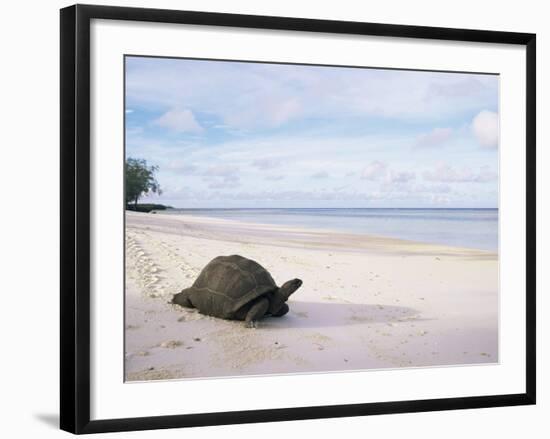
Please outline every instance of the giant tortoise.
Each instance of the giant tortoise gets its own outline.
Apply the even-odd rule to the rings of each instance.
[[[218,256],[208,263],[201,272],[191,287],[184,289],[173,297],[172,303],[185,307],[196,308],[202,314],[230,320],[244,320],[247,327],[256,327],[258,320],[265,316],[272,316],[279,317],[284,315],[290,310],[286,302],[291,294],[295,292],[303,283],[299,278],[291,280],[278,287],[269,272],[257,262],[238,255]]]

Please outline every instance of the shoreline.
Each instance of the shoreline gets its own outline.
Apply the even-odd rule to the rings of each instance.
[[[299,228],[245,223],[225,219],[126,212],[125,373],[127,381],[228,377],[373,369],[384,369],[498,363],[498,255],[491,252],[412,242],[403,240]],[[305,284],[289,299],[290,312],[284,317],[263,319],[258,330],[244,328],[243,322],[229,321],[204,316],[193,310],[166,303],[173,294],[190,285],[207,262],[220,254],[239,254],[258,261],[270,272],[278,285],[294,277],[302,278]]]
[[[481,255],[498,257],[498,250],[494,251],[481,249],[426,242],[375,234],[344,232],[339,230],[324,228],[291,226],[257,222],[250,222],[224,218],[218,218],[191,214],[185,215],[158,213],[154,214],[166,218],[165,224],[169,229],[162,230],[168,233],[170,229],[178,229],[183,224],[187,226],[187,233],[196,233],[203,229],[213,233],[218,233],[220,238],[243,242],[235,238],[235,234],[223,235],[223,229],[229,228],[247,238],[262,238],[266,244],[276,245],[281,242],[288,244],[294,243],[299,245],[300,241],[315,246],[321,242],[335,245],[334,249],[344,250],[346,246],[338,245],[345,242],[348,251],[376,251],[393,252],[406,251],[417,252],[421,250],[433,253],[464,255]],[[130,214],[139,217],[150,216],[150,213],[142,213],[131,211],[126,211],[126,215]],[[146,219],[143,227],[154,228]]]

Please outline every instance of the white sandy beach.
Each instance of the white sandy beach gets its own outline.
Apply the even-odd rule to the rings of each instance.
[[[497,253],[319,230],[310,230],[191,216],[126,212],[126,278],[125,355],[126,377],[127,381],[310,372],[488,363],[498,362],[498,260]],[[255,260],[268,269],[278,284],[297,277],[304,281],[303,285],[289,300],[290,311],[284,318],[263,318],[258,329],[245,328],[243,322],[227,321],[201,315],[196,311],[168,304],[174,294],[191,285],[202,268],[215,256],[238,254]]]

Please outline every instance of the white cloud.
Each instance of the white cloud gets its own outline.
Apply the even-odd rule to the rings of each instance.
[[[343,193],[336,191],[319,191],[297,190],[282,190],[278,191],[264,190],[263,191],[247,192],[226,192],[219,194],[212,194],[213,197],[231,200],[266,201],[266,200],[289,201],[305,201],[352,200],[367,200],[372,198],[371,194],[365,193]]]
[[[196,165],[188,163],[182,160],[173,160],[165,167],[169,170],[179,174],[192,175],[196,173],[198,169]]]
[[[411,150],[410,137],[400,135],[383,137],[378,136],[344,137],[301,134],[237,139],[206,145],[203,140],[175,144],[171,139],[156,143],[145,138],[139,138],[143,148],[138,156],[160,165],[159,180],[165,189],[162,199],[168,204],[179,206],[240,207],[269,206],[292,207],[317,206],[358,207],[366,205],[379,206],[433,206],[432,202],[448,198],[452,206],[483,206],[495,204],[496,196],[487,191],[496,192],[496,168],[495,156],[476,149],[458,155],[448,148],[437,153],[444,159],[437,167],[433,163],[434,150]],[[173,194],[170,188],[183,185],[188,188],[181,195]],[[324,170],[331,178],[312,178],[312,175]],[[178,197],[191,198],[194,202],[177,202]],[[475,194],[480,198],[471,201],[471,194]],[[428,171],[424,180],[422,171]],[[191,188],[197,196],[189,193]],[[362,170],[366,178],[362,179]]]
[[[409,171],[397,171],[391,170],[387,172],[385,179],[385,183],[406,183],[415,180],[416,176],[415,172]]]
[[[324,179],[329,177],[329,175],[327,171],[320,171],[311,175],[312,178],[319,179]]]
[[[223,164],[221,165],[215,165],[211,166],[204,171],[201,175],[208,176],[216,176],[227,177],[235,175],[239,172],[239,167],[235,165],[227,165]]]
[[[435,194],[431,194],[429,198],[431,203],[435,205],[446,205],[450,204],[451,198],[447,195]]]
[[[430,199],[431,196],[435,194],[444,194],[448,195],[452,193],[451,187],[447,184],[421,184],[413,183],[411,180],[404,182],[397,181],[393,182],[385,182],[380,185],[380,194],[385,194],[386,197],[389,194],[394,197],[399,197],[402,199],[416,199],[420,198],[425,199]]]
[[[132,109],[126,109],[125,112],[126,114],[130,114],[134,112],[134,110]]]
[[[493,171],[487,166],[480,167],[479,170],[475,171],[465,167],[460,169],[456,169],[449,165],[444,163],[439,163],[434,170],[426,171],[423,174],[423,178],[428,181],[436,182],[455,183],[463,183],[470,182],[481,183],[495,181],[498,177],[497,173]]]
[[[447,184],[422,185],[421,184],[414,187],[414,191],[418,193],[422,193],[443,194],[447,194],[451,192],[451,187]]]
[[[302,110],[301,104],[299,100],[294,98],[290,98],[285,100],[281,102],[276,102],[272,108],[268,108],[269,119],[270,125],[275,126],[279,126],[301,114]]]
[[[431,84],[428,90],[428,97],[437,97],[452,98],[470,96],[475,96],[483,93],[487,85],[480,80],[473,76],[467,75],[465,78],[458,79],[455,81],[450,81],[442,83],[435,83]]]
[[[472,125],[472,130],[477,140],[482,147],[489,148],[496,148],[498,145],[498,132],[499,128],[498,123],[498,114],[494,112],[486,110],[482,110],[473,120]]]
[[[369,180],[373,181],[378,180],[386,176],[387,170],[387,164],[383,162],[379,161],[373,161],[368,165],[366,166],[362,172],[361,177],[362,179]]]
[[[223,205],[229,207],[317,207],[321,206],[348,207],[365,207],[366,205],[374,207],[417,207],[421,206],[430,207],[439,205],[444,206],[481,207],[487,206],[488,194],[493,198],[498,195],[492,191],[487,192],[478,187],[471,195],[455,191],[450,184],[408,183],[382,184],[379,189],[362,189],[347,185],[324,188],[288,187],[282,183],[268,184],[262,188],[258,186],[252,186],[246,182],[234,184],[221,181],[212,181],[209,186],[196,187],[192,184],[167,186],[168,191],[160,199],[170,205],[192,207],[219,207]]]
[[[272,169],[277,167],[281,164],[280,160],[275,158],[269,157],[265,157],[260,159],[254,160],[251,165],[261,170],[263,170]]]
[[[452,133],[452,128],[435,128],[428,133],[423,134],[416,139],[415,147],[420,148],[426,148],[435,147],[439,146],[443,144],[451,137]]]
[[[155,125],[170,129],[178,132],[199,133],[203,132],[203,128],[197,121],[192,111],[187,109],[179,110],[174,109],[165,113],[153,122]]]
[[[177,107],[184,101],[187,108],[215,115],[218,125],[226,125],[232,128],[256,129],[280,127],[290,122],[306,119],[329,120],[333,123],[374,116],[396,119],[415,120],[446,120],[450,116],[483,108],[492,108],[498,95],[498,78],[485,75],[469,75],[439,72],[394,71],[387,70],[283,65],[187,60],[161,60],[153,58],[129,58],[127,73],[127,103],[135,109],[160,110]]]
[[[234,176],[236,177],[225,178],[222,180],[214,181],[210,183],[209,182],[208,188],[213,189],[221,189],[232,188],[240,186],[240,181],[239,177]]]
[[[284,179],[284,176],[282,175],[268,175],[264,178],[267,180],[272,181],[279,181]]]
[[[232,187],[236,187],[240,185],[240,168],[235,165],[227,165],[224,164],[220,165],[211,166],[199,174],[203,176],[203,180],[209,183],[208,187],[212,189],[219,189]]]

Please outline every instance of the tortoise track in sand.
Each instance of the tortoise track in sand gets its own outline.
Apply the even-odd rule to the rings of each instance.
[[[150,255],[145,249],[141,239],[137,236],[141,233],[127,231],[126,238],[126,275],[132,277],[136,282],[144,296],[153,298],[159,296],[159,282],[161,278],[160,274],[161,270],[159,266],[154,262]]]
[[[165,260],[167,260],[171,266],[178,268],[186,279],[194,280],[198,275],[200,273],[200,269],[190,264],[185,257],[178,252],[178,248],[162,240],[156,240],[152,242],[160,251],[164,256]]]
[[[168,299],[180,291],[198,276],[200,269],[192,264],[180,253],[178,248],[142,230],[126,229],[126,264],[128,276],[132,276],[140,288],[144,296],[151,298],[157,298]]]

